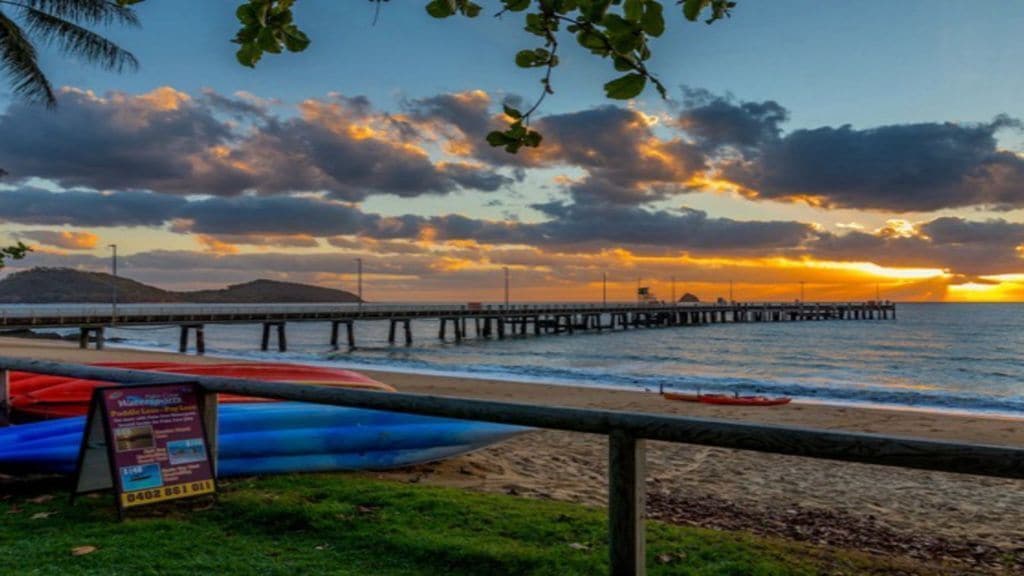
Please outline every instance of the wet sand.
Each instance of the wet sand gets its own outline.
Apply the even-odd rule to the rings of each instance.
[[[677,522],[752,531],[879,552],[923,558],[952,557],[982,565],[996,561],[1024,564],[1024,480],[1018,481],[873,466],[655,442],[648,444],[648,483],[651,516]],[[371,371],[364,373],[407,392],[545,404],[673,414],[1024,447],[1024,419],[799,403],[769,408],[730,407],[666,401],[652,393]],[[450,486],[599,505],[605,503],[607,450],[605,437],[554,431],[537,431],[488,449],[438,464],[376,474],[401,481]],[[75,362],[173,359],[214,364],[226,360],[127,350],[83,351],[67,342],[0,338],[0,354]]]

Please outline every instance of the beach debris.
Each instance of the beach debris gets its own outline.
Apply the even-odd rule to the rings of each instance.
[[[90,554],[95,552],[99,549],[95,546],[86,545],[82,546],[78,546],[71,549],[71,556],[81,556]]]

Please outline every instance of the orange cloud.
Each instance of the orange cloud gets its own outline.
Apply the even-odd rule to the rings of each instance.
[[[240,249],[236,245],[225,242],[219,239],[215,236],[200,234],[195,237],[197,241],[206,251],[224,255],[235,254],[239,253]]]
[[[90,232],[84,231],[71,231],[63,230],[59,231],[43,230],[21,232],[21,236],[37,241],[41,244],[68,250],[87,250],[95,248],[99,242],[99,236]]]

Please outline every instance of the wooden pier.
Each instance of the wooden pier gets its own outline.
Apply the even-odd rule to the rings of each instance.
[[[340,349],[341,325],[345,326],[346,345],[351,349],[356,347],[356,321],[389,321],[388,342],[394,346],[400,337],[405,346],[413,343],[412,321],[437,320],[439,339],[460,342],[471,337],[478,339],[503,339],[510,336],[567,334],[662,327],[695,326],[722,323],[789,322],[838,320],[884,320],[896,318],[896,305],[891,302],[859,302],[781,303],[777,302],[598,304],[434,305],[282,304],[250,305],[120,305],[116,307],[97,305],[53,305],[0,307],[0,329],[75,328],[79,330],[79,347],[86,348],[91,341],[98,350],[103,348],[106,329],[111,327],[176,326],[180,329],[179,351],[186,352],[193,333],[196,354],[205,353],[205,324],[262,324],[261,350],[269,350],[273,334],[278,351],[287,351],[286,325],[290,322],[330,322],[330,346]]]

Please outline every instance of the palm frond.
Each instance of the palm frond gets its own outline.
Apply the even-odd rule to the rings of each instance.
[[[47,13],[61,19],[87,24],[94,24],[107,25],[116,24],[134,26],[139,24],[135,11],[129,7],[121,6],[113,0],[20,0],[20,3],[27,7]]]
[[[19,26],[0,11],[0,69],[12,78],[14,93],[31,101],[40,102],[51,108],[56,105],[56,98],[51,85],[38,65],[36,50]]]
[[[91,63],[95,63],[106,69],[120,72],[129,69],[133,70],[138,68],[138,62],[132,54],[106,38],[82,27],[70,21],[46,12],[32,8],[27,8],[22,12],[29,33],[40,42],[50,43],[66,54],[81,58]]]

